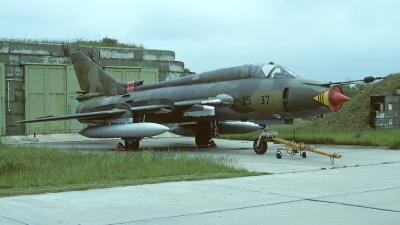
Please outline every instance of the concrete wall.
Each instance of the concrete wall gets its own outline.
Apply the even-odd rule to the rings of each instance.
[[[370,115],[370,125],[376,129],[400,127],[400,96],[371,96],[370,99],[371,110]]]
[[[6,121],[6,135],[23,135],[25,132],[25,126],[15,124],[16,121],[25,119],[24,78],[24,64],[60,64],[71,65],[69,54],[76,51],[80,51],[92,58],[100,67],[113,66],[119,66],[149,68],[157,68],[159,71],[159,81],[163,81],[173,79],[187,75],[184,71],[184,63],[179,61],[175,61],[175,54],[173,51],[126,48],[111,48],[91,46],[79,46],[67,44],[54,44],[32,43],[4,41],[0,41],[0,63],[4,63],[4,74],[5,88],[3,96],[5,104],[9,105],[1,117]]]

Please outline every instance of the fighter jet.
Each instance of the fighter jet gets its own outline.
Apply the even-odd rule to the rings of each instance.
[[[273,124],[292,124],[295,118],[319,116],[339,111],[345,101],[350,100],[343,93],[339,85],[303,79],[288,69],[275,63],[253,64],[221,69],[187,76],[172,80],[143,85],[143,81],[131,81],[127,83],[117,82],[94,62],[81,52],[69,54],[81,89],[78,93],[82,94],[76,98],[80,103],[76,109],[76,114],[43,117],[35,119],[18,121],[17,123],[25,123],[74,119],[90,125],[79,132],[81,135],[92,138],[122,138],[127,149],[138,149],[140,140],[144,137],[154,136],[168,131],[177,134],[187,136],[195,136],[195,144],[199,147],[207,147],[214,143],[212,139],[220,134],[238,134],[252,132],[256,130],[265,131],[266,125]],[[254,141],[253,148],[257,154],[264,154],[267,149],[267,142],[261,136]],[[170,129],[162,124],[180,124]]]

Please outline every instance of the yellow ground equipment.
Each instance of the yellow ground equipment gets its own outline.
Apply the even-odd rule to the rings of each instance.
[[[317,148],[313,148],[309,146],[305,146],[303,142],[295,143],[297,142],[284,140],[285,139],[276,138],[277,133],[275,132],[267,132],[263,134],[265,135],[261,135],[261,139],[264,139],[264,141],[272,141],[276,143],[286,144],[285,148],[278,148],[276,152],[276,156],[279,160],[280,159],[282,158],[282,154],[280,150],[285,150],[288,154],[292,155],[292,156],[297,154],[298,153],[304,158],[306,158],[306,151],[308,151],[323,155],[330,157],[331,164],[333,165],[334,163],[334,159],[337,158],[341,158],[341,155],[339,154],[334,153],[322,150]]]

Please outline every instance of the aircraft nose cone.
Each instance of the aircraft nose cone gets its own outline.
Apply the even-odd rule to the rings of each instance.
[[[351,99],[350,98],[341,93],[335,92],[330,96],[330,103],[334,106],[338,105],[347,101]]]
[[[341,87],[337,85],[334,85],[329,91],[329,105],[330,109],[334,112],[338,112],[342,107],[344,102],[345,102],[351,99],[349,98],[343,94]]]
[[[344,102],[349,101],[347,100],[351,99],[344,95],[342,90],[340,86],[336,85],[334,85],[329,89],[320,93],[313,98],[315,100],[323,104],[328,107],[334,112],[338,112],[342,107]]]

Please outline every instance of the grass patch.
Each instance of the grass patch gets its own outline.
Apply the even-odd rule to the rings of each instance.
[[[389,149],[400,149],[400,140],[396,138],[394,138],[388,145]]]
[[[140,152],[129,152],[97,153],[74,150],[70,152],[44,148],[21,146],[13,147],[0,144],[0,196],[5,196],[76,190],[81,190],[110,187],[175,181],[209,179],[239,177],[266,174],[257,172],[249,172],[246,168],[238,166],[238,160],[227,156],[216,157],[209,154],[194,154],[182,152],[155,152],[151,150],[147,150]]]

